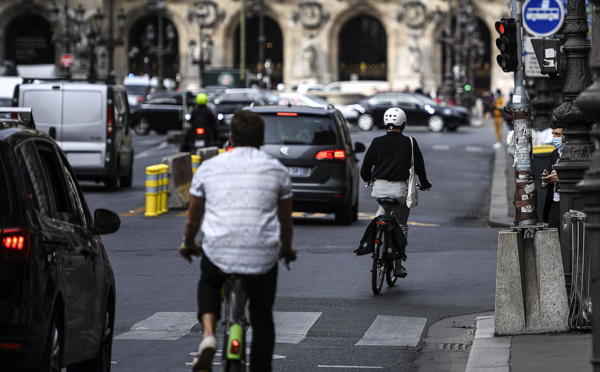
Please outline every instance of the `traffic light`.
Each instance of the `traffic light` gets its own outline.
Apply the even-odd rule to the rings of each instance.
[[[495,23],[495,30],[499,33],[499,37],[496,40],[496,45],[501,54],[497,56],[497,62],[504,72],[512,72],[517,71],[519,58],[517,50],[517,26],[515,18],[502,18]]]

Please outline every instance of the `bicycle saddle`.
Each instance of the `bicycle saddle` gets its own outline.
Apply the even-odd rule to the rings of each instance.
[[[379,204],[398,205],[399,203],[400,202],[396,199],[390,198],[376,198],[376,200]]]

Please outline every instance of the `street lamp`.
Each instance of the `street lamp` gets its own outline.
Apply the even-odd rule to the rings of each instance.
[[[164,82],[165,58],[167,54],[172,53],[172,47],[171,43],[176,37],[174,26],[171,24],[167,25],[166,30],[164,24],[165,0],[156,0],[155,5],[158,17],[158,30],[155,30],[152,24],[148,25],[146,29],[146,38],[149,43],[152,43],[157,36],[157,45],[151,45],[149,52],[156,55],[157,61],[157,76],[158,84],[160,88],[164,87],[163,80]],[[165,47],[165,30],[168,43]]]
[[[126,21],[126,16],[122,8],[117,16],[118,37],[116,39],[113,34],[114,28],[114,0],[109,0],[109,12],[108,17],[109,21],[108,28],[108,35],[105,37],[99,36],[98,44],[106,47],[108,54],[108,71],[106,79],[106,84],[114,84],[116,74],[114,66],[114,53],[115,47],[125,45],[122,37],[124,28]],[[94,16],[94,22],[97,34],[102,35],[102,27],[104,15],[99,8]],[[95,53],[93,57],[95,58]]]
[[[63,54],[61,57],[61,64],[62,68],[61,73],[62,77],[69,79],[71,78],[70,68],[72,61],[70,54],[71,52],[71,46],[75,44],[81,40],[80,35],[80,28],[85,11],[81,5],[81,3],[74,12],[76,17],[72,18],[69,15],[69,11],[68,0],[65,0],[64,4],[62,7],[62,32],[59,36],[55,33],[52,40],[59,43],[63,46]],[[58,31],[59,17],[61,14],[61,10],[54,2],[50,9],[49,19],[54,32]],[[62,61],[62,57],[65,57],[65,61]]]
[[[452,46],[453,42],[452,33],[452,22],[453,0],[448,0],[448,11],[446,15],[446,18],[443,41],[445,50],[445,64],[444,68],[445,70],[441,93],[443,98],[444,102],[449,103],[454,97],[454,91],[452,69],[452,64],[453,50]]]
[[[204,28],[207,24],[209,14],[209,10],[206,3],[197,3],[195,14],[199,28],[199,58],[195,60],[194,55],[195,41],[190,41],[190,49],[192,52],[192,64],[198,64],[199,68],[199,87],[202,88],[204,84],[204,70],[206,65],[209,65],[212,57],[213,42],[210,35],[204,33]]]

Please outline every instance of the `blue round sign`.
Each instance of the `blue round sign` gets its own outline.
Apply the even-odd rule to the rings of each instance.
[[[526,0],[522,8],[523,25],[529,34],[536,36],[549,36],[555,34],[563,25],[565,17],[565,11],[561,0]]]

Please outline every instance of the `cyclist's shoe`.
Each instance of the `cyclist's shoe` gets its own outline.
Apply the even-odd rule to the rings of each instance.
[[[403,278],[407,276],[407,272],[405,268],[401,265],[399,269],[395,269],[394,272],[394,276],[397,277]]]
[[[205,371],[212,371],[213,358],[216,352],[217,345],[217,341],[214,335],[210,335],[203,339],[199,346],[199,350],[197,355],[193,361],[192,371],[196,372]]]

